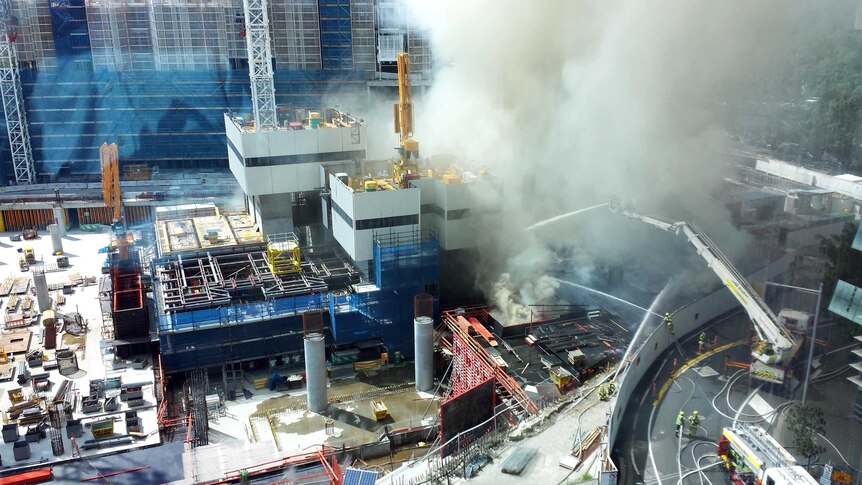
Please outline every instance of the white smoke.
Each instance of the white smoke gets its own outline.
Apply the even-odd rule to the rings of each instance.
[[[594,215],[599,209],[539,228],[526,236],[521,230],[549,217],[608,201],[611,195],[639,201],[636,210],[700,223],[728,253],[746,242],[731,225],[720,196],[727,136],[723,128],[726,113],[722,103],[738,78],[759,70],[781,45],[797,1],[768,0],[758,1],[666,0],[658,3],[646,0],[608,1],[550,0],[535,2],[512,0],[414,2],[414,15],[430,33],[436,69],[433,86],[417,107],[417,134],[424,156],[448,152],[486,165],[504,181],[500,201],[504,222],[477,229],[476,236],[483,245],[482,271],[498,305],[507,304],[516,313],[524,311],[511,304],[531,295],[538,302],[546,295],[536,287],[547,266],[534,265],[525,277],[517,267],[525,248],[577,243],[588,254],[616,255],[620,265],[644,255],[638,254],[640,241],[617,237],[612,214]],[[660,247],[649,258],[670,259],[675,255]]]

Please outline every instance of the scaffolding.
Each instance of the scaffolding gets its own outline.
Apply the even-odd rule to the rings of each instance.
[[[5,115],[16,184],[31,184],[35,182],[35,172],[22,86],[20,76],[16,41],[18,24],[17,19],[13,13],[11,0],[0,0],[0,98],[2,102]]]
[[[164,313],[177,313],[224,306],[242,301],[251,302],[325,293],[332,288],[344,288],[359,281],[360,272],[333,246],[307,248],[304,257],[295,257],[299,250],[297,245],[296,253],[290,252],[292,261],[302,260],[297,271],[285,272],[278,266],[281,262],[276,261],[276,268],[281,274],[274,273],[271,259],[262,251],[230,253],[218,255],[208,254],[204,257],[194,258],[184,258],[180,256],[173,260],[158,263],[156,267],[159,289],[159,303]]]
[[[191,417],[194,432],[193,439],[194,446],[203,446],[208,444],[208,415],[206,397],[208,382],[206,370],[196,369],[186,373],[186,381],[188,396],[188,401],[187,412]]]
[[[474,318],[487,320],[487,307],[475,307],[444,312],[443,319],[452,334],[452,341],[451,345],[454,357],[451,391],[449,398],[456,397],[477,385],[476,376],[486,376],[489,370],[493,373],[497,392],[504,400],[511,399],[516,406],[531,416],[538,412],[538,407],[529,397],[518,383],[507,373],[505,368],[499,366],[493,356],[474,339],[470,337],[469,332],[471,325],[467,319]]]
[[[268,266],[273,274],[279,276],[301,272],[301,255],[299,242],[295,234],[291,233],[284,233],[282,234],[272,235],[267,237],[267,253],[266,257]]]
[[[267,0],[243,0],[248,61],[251,84],[252,108],[255,124],[255,131],[269,131],[277,128],[276,106],[272,60],[272,49],[270,37]]]

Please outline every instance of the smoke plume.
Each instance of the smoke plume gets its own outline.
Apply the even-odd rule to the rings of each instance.
[[[721,199],[724,151],[728,136],[723,127],[725,101],[741,78],[754,78],[781,45],[802,2],[771,0],[757,2],[696,0],[606,1],[551,0],[533,3],[514,0],[477,1],[439,0],[413,3],[414,16],[430,34],[435,61],[434,85],[417,107],[417,134],[425,156],[448,152],[487,166],[504,184],[499,202],[506,221],[475,231],[484,241],[482,268],[486,275],[483,284],[502,306],[517,314],[521,287],[539,301],[546,292],[535,292],[545,267],[536,263],[527,274],[512,267],[527,248],[567,243],[622,264],[638,258],[672,259],[673,254],[639,253],[639,241],[649,241],[656,229],[620,229],[616,217],[601,209],[526,233],[522,229],[550,217],[608,201],[612,194],[632,203],[636,211],[699,222],[729,254],[746,242],[731,226]]]

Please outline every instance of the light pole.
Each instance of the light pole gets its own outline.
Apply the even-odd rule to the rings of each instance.
[[[802,406],[806,405],[807,393],[813,357],[821,302],[823,283],[821,282],[817,290],[767,281],[765,285],[791,289],[808,294],[817,294],[817,299],[812,328],[811,341],[809,347],[808,356],[806,366],[805,379],[803,383]]]

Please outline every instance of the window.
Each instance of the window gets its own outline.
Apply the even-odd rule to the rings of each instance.
[[[416,213],[412,215],[386,217],[374,219],[356,220],[356,230],[379,229],[379,228],[394,227],[419,223],[419,217]]]

